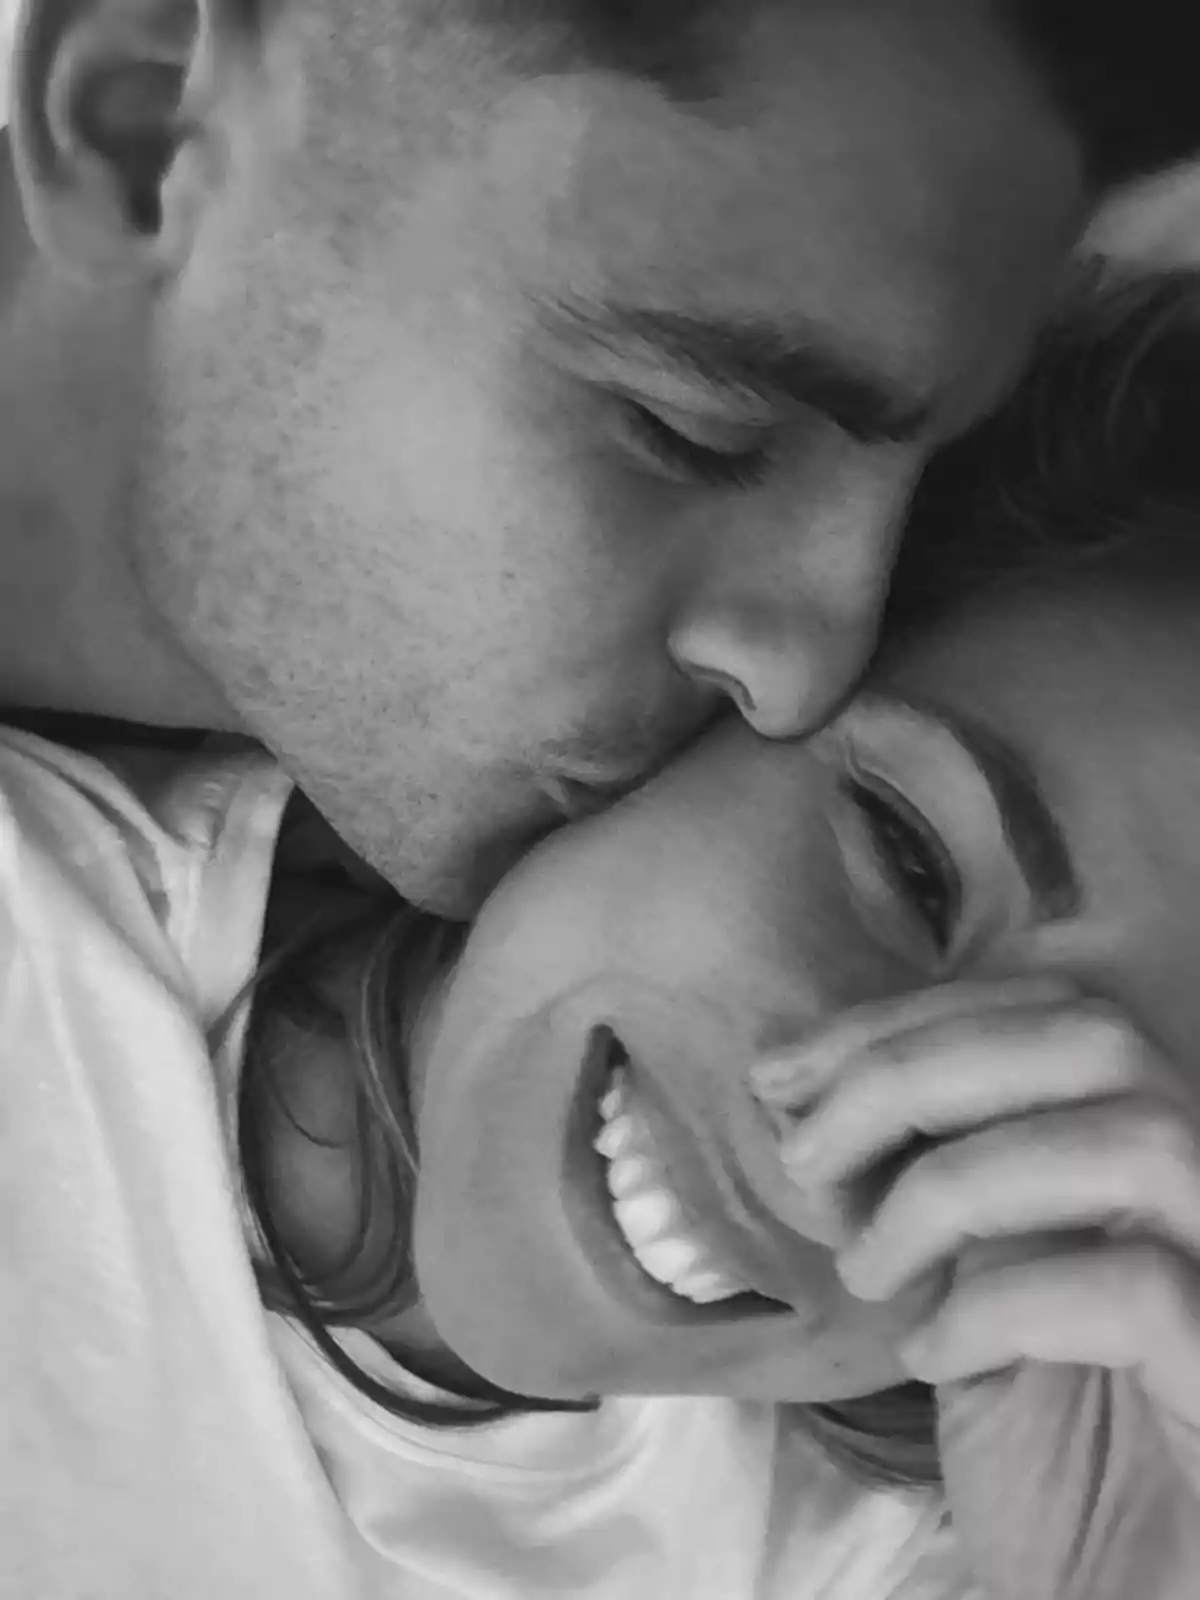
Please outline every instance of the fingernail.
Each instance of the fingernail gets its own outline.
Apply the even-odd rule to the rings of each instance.
[[[836,1271],[846,1287],[856,1294],[870,1285],[874,1266],[870,1245],[861,1236],[840,1252],[835,1262]]]
[[[899,1355],[901,1362],[918,1380],[932,1383],[936,1381],[938,1374],[938,1342],[933,1329],[926,1327],[906,1339],[900,1346]]]
[[[751,1066],[749,1075],[752,1091],[761,1099],[773,1102],[782,1102],[801,1099],[820,1084],[823,1074],[819,1058],[802,1051],[792,1051],[785,1055],[763,1057]]]
[[[780,1144],[780,1157],[790,1177],[798,1183],[807,1184],[815,1175],[820,1153],[820,1133],[806,1124],[785,1137]]]
[[[859,1239],[842,1251],[834,1264],[844,1286],[857,1298],[870,1303],[892,1298],[893,1288],[886,1270],[886,1262],[881,1260],[872,1240],[860,1235]]]

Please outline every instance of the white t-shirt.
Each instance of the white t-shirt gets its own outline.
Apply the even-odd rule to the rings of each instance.
[[[229,1152],[236,1055],[214,1065],[204,1039],[254,968],[286,779],[265,756],[119,757],[104,764],[20,733],[0,733],[0,1595],[5,1600],[557,1600],[963,1600],[937,1502],[917,1494],[863,1493],[808,1444],[781,1455],[773,1409],[711,1399],[614,1399],[591,1415],[535,1415],[459,1430],[421,1428],[394,1418],[348,1385],[290,1321],[262,1310],[250,1264],[243,1206]],[[382,1381],[416,1387],[365,1334],[346,1342]]]

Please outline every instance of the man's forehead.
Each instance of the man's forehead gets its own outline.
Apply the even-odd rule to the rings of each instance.
[[[916,84],[880,99],[872,66],[856,77],[852,53],[842,49],[836,71],[826,72],[793,41],[791,63],[775,64],[775,79],[708,115],[671,104],[648,86],[614,79],[549,79],[514,94],[491,154],[498,223],[524,282],[552,301],[568,283],[576,298],[643,312],[677,312],[721,326],[752,323],[784,347],[800,316],[834,329],[871,364],[884,363],[907,392],[927,395],[959,370],[979,381],[976,345],[1013,359],[1082,220],[1073,151],[1050,118],[1040,130],[1027,102],[1013,104],[1007,141],[950,138],[950,113],[931,114],[932,86]],[[949,80],[942,88],[969,121],[979,96]],[[981,387],[994,390],[998,378],[989,371]],[[998,109],[990,118],[994,131],[1004,124]]]

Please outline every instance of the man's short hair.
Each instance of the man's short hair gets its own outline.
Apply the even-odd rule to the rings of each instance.
[[[997,0],[993,0],[999,22],[1045,83],[1056,106],[1083,143],[1089,180],[1102,193],[1132,178],[1168,167],[1200,150],[1200,96],[1191,42],[1194,32],[1195,0]],[[804,6],[806,0],[448,0],[427,0],[430,13],[454,14],[496,32],[522,58],[546,68],[573,62],[597,65],[652,82],[680,101],[702,100],[717,84],[732,43],[730,36],[759,4]]]
[[[603,69],[654,84],[674,100],[685,103],[702,100],[716,92],[730,27],[763,0],[422,0],[425,22],[481,31],[500,47],[510,66],[519,71],[553,72],[580,68]]]

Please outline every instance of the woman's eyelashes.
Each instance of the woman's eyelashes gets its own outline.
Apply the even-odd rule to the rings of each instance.
[[[880,868],[897,895],[926,927],[937,953],[943,957],[950,950],[962,915],[963,881],[954,859],[934,827],[893,786],[880,779],[852,773],[843,779],[842,789],[866,825]]]
[[[766,426],[696,421],[694,434],[682,430],[653,409],[623,396],[619,401],[622,437],[627,447],[637,460],[677,482],[720,488],[747,489],[763,481],[774,461],[774,435]]]

